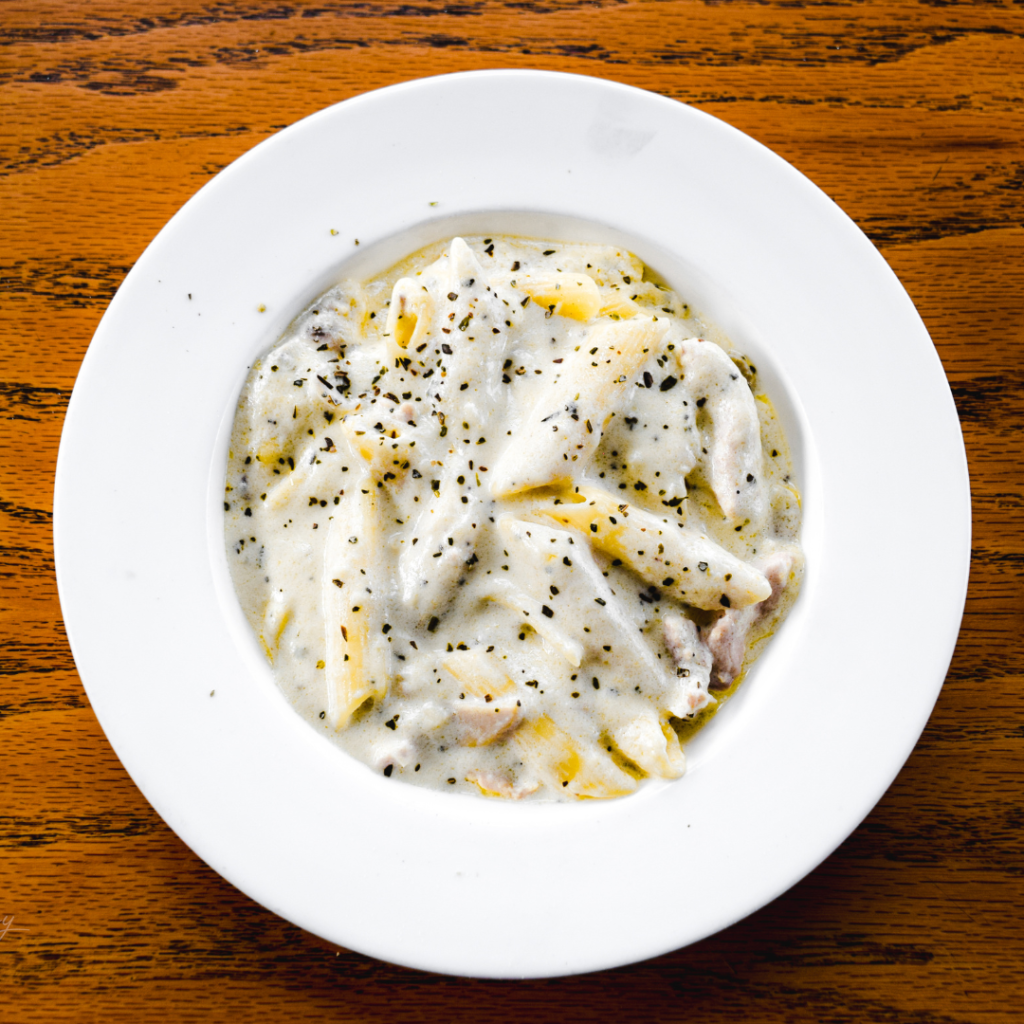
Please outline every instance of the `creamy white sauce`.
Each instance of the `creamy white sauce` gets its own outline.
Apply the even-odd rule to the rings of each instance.
[[[627,251],[494,236],[429,246],[372,282],[344,282],[321,297],[251,371],[241,396],[232,436],[225,495],[225,539],[236,592],[285,693],[307,721],[376,771],[420,785],[503,796],[565,799],[624,795],[647,776],[677,777],[686,763],[679,740],[727,694],[794,601],[802,572],[798,503],[784,438],[752,366]]]

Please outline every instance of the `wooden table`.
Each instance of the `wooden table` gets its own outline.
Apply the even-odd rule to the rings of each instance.
[[[1024,1017],[1022,754],[1024,750],[1024,179],[1024,8],[1011,0],[748,3],[464,0],[458,3],[270,2],[8,0],[0,8],[0,261],[2,268],[0,575],[0,1020],[18,1022],[174,1020],[538,1021],[997,1022]],[[752,135],[793,163],[841,204],[878,246],[913,296],[945,365],[964,426],[974,497],[973,572],[960,641],[931,723],[897,781],[859,829],[812,875],[751,918],[693,947],[639,965],[584,977],[538,982],[483,982],[424,975],[333,948],[249,901],[195,857],[157,817],[122,768],[94,718],[66,642],[54,580],[50,490],[62,420],[81,359],[105,306],[146,244],[190,195],[239,154],[300,117],[369,89],[442,72],[501,67],[552,69],[608,77],[695,105]],[[900,595],[878,606],[878,629],[900,631]]]

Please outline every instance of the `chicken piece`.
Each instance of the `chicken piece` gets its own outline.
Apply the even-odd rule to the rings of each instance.
[[[755,628],[766,620],[777,608],[784,592],[800,571],[803,561],[798,549],[786,547],[777,550],[767,557],[763,563],[764,573],[771,587],[771,593],[763,602],[740,609],[729,609],[709,627],[703,631],[703,639],[713,658],[712,678],[709,685],[713,689],[727,689],[742,671]]]
[[[677,344],[676,351],[686,388],[710,423],[703,446],[708,452],[704,465],[709,484],[723,512],[730,522],[754,530],[760,529],[769,511],[769,501],[764,488],[764,471],[759,419],[754,397],[745,379],[727,353],[716,344],[700,339],[687,339]]]
[[[715,703],[714,698],[709,695],[708,690],[713,663],[713,657],[708,647],[701,641],[695,623],[691,620],[678,615],[669,615],[663,622],[663,636],[676,668],[676,674],[679,685],[677,699],[670,709],[673,714],[681,718],[695,714],[710,703]]]
[[[667,322],[637,316],[628,320],[600,323],[590,329],[576,351],[566,359],[561,371],[542,389],[527,417],[498,461],[491,479],[492,494],[499,498],[531,489],[571,481],[585,466],[599,444],[606,421],[624,397],[634,377],[651,352],[657,349],[668,326]]]
[[[458,728],[458,741],[461,745],[469,747],[483,746],[493,742],[514,727],[518,721],[518,709],[515,704],[506,702],[501,707],[474,701],[457,701],[454,713]]]

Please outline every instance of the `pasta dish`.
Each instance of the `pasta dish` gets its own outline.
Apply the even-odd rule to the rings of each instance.
[[[783,433],[754,366],[636,258],[623,249],[495,236],[453,240],[426,248],[372,281],[339,283],[299,316],[276,347],[252,366],[239,401],[229,454],[225,499],[225,538],[235,589],[284,693],[311,724],[379,773],[416,784],[501,797],[563,799],[615,797],[633,792],[646,777],[676,778],[685,772],[684,743],[732,691],[793,604],[802,574],[800,506]]]

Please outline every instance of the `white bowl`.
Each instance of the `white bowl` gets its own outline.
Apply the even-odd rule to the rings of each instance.
[[[560,74],[509,71],[451,75],[380,90],[324,110],[266,141],[217,176],[172,219],[140,259],[111,303],[83,363],[62,436],[54,505],[58,584],[71,647],[94,709],[125,767],[163,818],[207,863],[264,906],[331,941],[383,959],[434,971],[493,977],[565,975],[624,964],[692,943],[754,911],[803,877],[851,832],[881,796],[911,751],[937,697],[957,637],[969,562],[970,509],[965,454],[951,395],[933,346],[909,298],[870,242],[826,196],[784,161],[728,125],[676,102],[606,81]],[[805,501],[806,584],[794,612],[733,701],[689,747],[690,771],[681,781],[648,785],[630,799],[565,805],[515,804],[427,791],[390,781],[351,759],[300,720],[275,687],[232,593],[221,538],[227,433],[247,367],[307,304],[341,275],[369,273],[436,238],[482,232],[613,242],[635,251],[752,356],[786,424]]]

